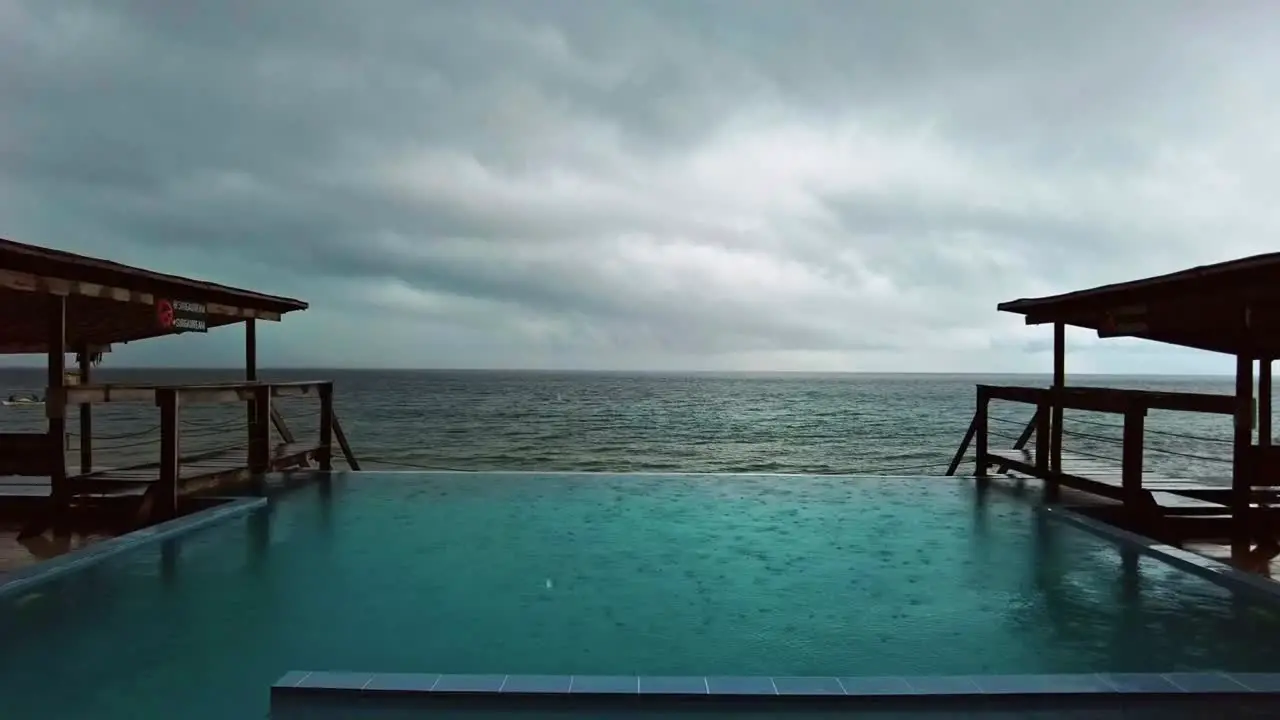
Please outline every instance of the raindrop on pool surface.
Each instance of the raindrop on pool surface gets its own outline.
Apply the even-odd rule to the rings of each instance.
[[[548,579],[545,580],[545,587],[550,590],[553,586],[552,580],[548,578]]]

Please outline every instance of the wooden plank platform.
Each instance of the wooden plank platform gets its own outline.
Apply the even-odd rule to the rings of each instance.
[[[51,479],[47,476],[0,476],[0,499],[8,497],[47,497],[51,491]],[[102,472],[115,469],[111,467],[99,467],[94,468],[93,472]]]
[[[142,495],[147,487],[159,480],[158,463],[147,463],[134,466],[115,468],[95,468],[93,472],[68,478],[77,495]],[[200,453],[181,460],[179,467],[179,483],[184,487],[199,481],[234,474],[248,472],[247,454],[243,448],[235,448],[213,453]],[[51,482],[49,477],[27,477],[7,476],[0,478],[0,497],[45,497],[51,494]],[[300,466],[302,460],[313,460],[319,448],[313,443],[282,443],[273,448],[272,471]]]
[[[179,479],[180,493],[197,492],[204,487],[203,481],[238,476],[249,477],[247,454],[243,448],[236,448],[214,453],[204,453],[179,461]],[[159,481],[158,463],[144,466],[117,469],[75,477],[73,484],[78,494],[142,494],[149,485]],[[319,446],[307,443],[282,443],[273,447],[270,471],[277,471],[300,466],[315,459]]]
[[[1225,511],[1225,495],[1230,492],[1231,478],[1176,478],[1144,473],[1142,487],[1150,492],[1157,505],[1165,510],[1198,514]],[[1064,450],[1061,454],[1064,485],[1115,500],[1123,500],[1121,468],[1117,464]],[[1036,478],[1034,455],[1027,449],[1001,449],[989,452],[991,459],[997,468],[1009,461],[1006,473],[1014,477]]]

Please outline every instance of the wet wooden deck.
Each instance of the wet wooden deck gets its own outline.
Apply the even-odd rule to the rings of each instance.
[[[149,485],[159,481],[159,464],[154,462],[117,468],[107,467],[96,468],[90,473],[68,477],[77,495],[141,495]],[[247,453],[242,447],[211,453],[207,452],[193,454],[181,459],[179,465],[179,487],[189,487],[207,479],[248,472]],[[282,443],[275,446],[272,456],[272,471],[303,467],[315,460],[319,447],[313,443]],[[0,476],[0,497],[45,497],[51,494],[51,482],[49,477],[26,477]]]
[[[149,485],[159,480],[158,463],[132,467],[106,470],[75,477],[72,482],[78,494],[118,494],[141,493]],[[237,473],[248,473],[248,461],[245,449],[232,449],[219,452],[197,454],[180,460],[178,482],[180,487],[188,487],[195,481]],[[273,448],[271,460],[271,471],[278,471],[296,467],[306,467],[315,460],[319,447],[310,443],[280,443]]]
[[[1142,488],[1150,493],[1160,509],[1177,513],[1200,514],[1227,513],[1225,502],[1217,502],[1209,498],[1225,495],[1230,489],[1231,477],[1191,478],[1178,478],[1148,473],[1143,473]],[[1063,485],[1085,492],[1118,501],[1123,497],[1122,470],[1117,463],[1063,450],[1061,454],[1062,460]],[[1035,459],[1032,452],[1026,449],[1002,449],[989,452],[992,461],[998,469],[1004,460],[1014,460],[1017,464],[1035,468]],[[1035,474],[1014,465],[1003,473],[1013,477],[1038,478]]]

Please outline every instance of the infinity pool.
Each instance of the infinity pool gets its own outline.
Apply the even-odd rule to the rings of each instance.
[[[522,674],[831,676],[1280,670],[1280,648],[1255,640],[1280,633],[1280,612],[1153,559],[1127,557],[1110,541],[1038,513],[1030,502],[995,490],[978,495],[970,481],[956,479],[680,475],[379,473],[346,474],[276,497],[269,508],[177,539],[138,548],[0,601],[0,696],[6,718],[263,718],[271,683],[294,669]]]

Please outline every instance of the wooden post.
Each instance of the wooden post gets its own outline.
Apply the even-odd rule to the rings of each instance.
[[[1035,461],[1037,473],[1041,477],[1047,477],[1049,468],[1051,424],[1051,413],[1049,400],[1042,400],[1037,405],[1035,417]]]
[[[1234,562],[1243,562],[1249,554],[1252,538],[1248,526],[1250,505],[1251,483],[1249,464],[1252,449],[1253,383],[1253,362],[1249,355],[1243,352],[1237,355],[1236,378],[1236,409],[1234,421],[1231,506],[1232,515],[1231,530],[1231,557]]]
[[[1065,387],[1065,324],[1061,322],[1054,322],[1054,333],[1053,378],[1050,396],[1052,409],[1049,474],[1045,480],[1044,491],[1046,501],[1056,502],[1060,494],[1060,486],[1058,477],[1062,471],[1063,411],[1061,394]]]
[[[1144,428],[1147,409],[1143,407],[1131,406],[1124,414],[1122,444],[1122,486],[1127,513],[1133,518],[1142,504],[1144,445]]]
[[[245,321],[245,379],[250,382],[256,382],[258,378],[257,371],[256,328],[255,320],[251,318]],[[256,414],[254,401],[250,400],[247,404],[246,413],[246,422],[247,438],[251,447],[257,433],[255,429]]]
[[[1263,447],[1270,447],[1272,443],[1272,358],[1266,357],[1259,360],[1258,389],[1258,444]]]
[[[1065,389],[1065,324],[1057,321],[1054,325],[1054,347],[1052,388],[1057,391]],[[1055,473],[1061,473],[1061,463],[1063,410],[1060,398],[1053,397],[1052,410],[1051,470]]]
[[[319,468],[323,471],[332,471],[333,417],[333,383],[325,383],[319,386],[320,401],[319,452]]]
[[[159,477],[159,485],[156,489],[155,504],[155,512],[161,521],[177,517],[180,469],[180,449],[179,392],[174,389],[157,389],[156,394],[156,402],[160,411],[161,439]]]
[[[988,457],[988,408],[990,400],[985,387],[977,385],[975,416],[976,427],[975,432],[975,473],[981,483],[988,475],[989,462]]]
[[[65,366],[66,356],[66,296],[49,294],[47,309],[47,385],[45,394],[47,422],[47,451],[50,455],[50,480],[53,511],[53,525],[56,534],[66,534],[70,532],[69,521],[71,494],[67,476],[65,439],[66,435]]]
[[[262,474],[270,471],[271,461],[271,387],[267,385],[261,385],[253,389],[252,407],[254,411],[254,417],[251,426],[252,434],[249,445],[249,469],[252,474]]]
[[[80,473],[85,474],[92,472],[93,468],[92,437],[92,404],[82,402],[79,406],[79,435]],[[82,342],[80,346],[78,367],[80,384],[85,385],[92,383],[91,371],[93,355],[87,342]]]

